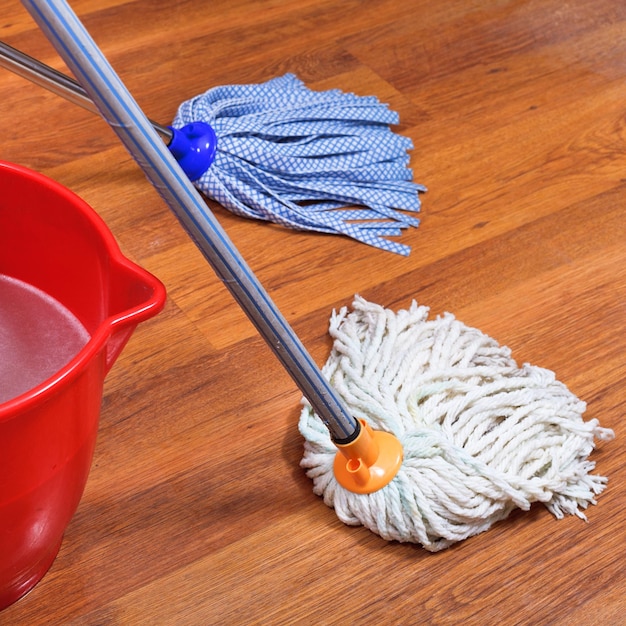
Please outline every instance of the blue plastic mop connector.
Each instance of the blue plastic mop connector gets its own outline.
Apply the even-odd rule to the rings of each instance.
[[[169,126],[173,133],[168,148],[192,183],[199,179],[209,168],[215,159],[217,148],[217,135],[211,126],[203,122],[194,122],[178,129]]]

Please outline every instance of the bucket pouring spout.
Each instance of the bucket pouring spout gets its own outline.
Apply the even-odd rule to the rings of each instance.
[[[110,272],[109,299],[110,314],[106,322],[109,328],[109,336],[106,343],[105,372],[110,370],[135,330],[138,324],[156,315],[163,308],[165,297],[165,291],[163,285],[151,274],[124,257],[119,252],[116,264],[112,265]]]

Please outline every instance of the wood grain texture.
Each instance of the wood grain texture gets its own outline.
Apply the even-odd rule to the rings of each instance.
[[[349,304],[355,292],[391,308],[407,307],[414,298],[436,313],[448,311],[512,348],[516,360],[549,368],[589,405],[587,415],[616,430],[617,440],[600,444],[591,457],[610,482],[585,523],[575,517],[557,521],[541,505],[514,514],[487,532],[434,555],[417,546],[388,543],[364,529],[344,526],[313,492],[299,464],[303,444],[297,429],[300,394],[104,121],[5,71],[0,72],[0,158],[40,170],[80,194],[105,219],[126,254],[164,280],[169,296],[164,312],[138,329],[106,380],[98,444],[87,489],[50,572],[28,596],[0,614],[0,625],[71,624],[617,624],[624,623],[626,470],[623,417],[626,376],[626,4],[621,0],[500,0],[443,2],[382,0],[217,1],[169,0],[77,0],[71,3],[149,117],[168,124],[181,102],[215,85],[262,81],[289,70],[315,88],[340,88],[387,101],[401,114],[400,132],[413,138],[412,164],[416,181],[427,184],[421,226],[401,238],[413,251],[403,259],[339,237],[297,232],[234,217],[212,202],[215,214],[319,364],[328,356],[327,322],[332,309]],[[0,38],[60,69],[66,68],[18,2],[1,0]]]

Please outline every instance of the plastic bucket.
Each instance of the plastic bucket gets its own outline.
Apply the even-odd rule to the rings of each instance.
[[[56,557],[65,530],[81,499],[91,465],[98,425],[104,378],[137,325],[160,311],[165,301],[165,289],[159,280],[123,256],[108,227],[91,208],[75,194],[48,178],[19,166],[0,162],[0,274],[40,290],[65,307],[82,325],[89,335],[81,349],[60,369],[33,387],[0,403],[0,611],[28,592],[42,578]],[[0,343],[0,359],[11,358],[2,353]]]

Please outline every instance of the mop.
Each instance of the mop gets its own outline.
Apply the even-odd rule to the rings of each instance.
[[[314,484],[314,489],[346,524],[362,524],[387,540],[412,541],[434,552],[489,528],[495,521],[505,518],[513,508],[528,509],[532,502],[543,502],[557,518],[569,513],[584,518],[583,511],[603,489],[607,479],[589,474],[595,466],[588,458],[596,439],[611,439],[613,432],[600,426],[597,420],[582,421],[584,406],[550,371],[528,365],[518,367],[507,348],[447,315],[429,321],[427,308],[416,305],[396,313],[356,297],[351,313],[345,308],[331,317],[332,352],[322,372],[317,366],[231,242],[198,193],[64,0],[23,0],[26,6],[112,127],[301,390],[305,398],[299,426],[306,442],[302,465]]]
[[[181,104],[171,127],[150,121],[190,179],[201,192],[238,216],[273,222],[292,229],[344,235],[377,248],[402,255],[408,255],[411,247],[388,238],[401,236],[403,229],[419,226],[419,220],[413,214],[421,210],[419,194],[427,189],[412,181],[408,152],[414,146],[409,138],[392,132],[389,126],[399,124],[399,115],[373,96],[359,96],[336,89],[320,92],[310,90],[294,74],[286,74],[261,84],[223,86],[214,88]],[[0,64],[92,111],[98,112],[80,83],[0,41]]]
[[[558,519],[569,513],[586,520],[583,511],[605,487],[607,478],[589,474],[595,464],[587,459],[594,446],[594,437],[605,441],[614,437],[613,430],[602,428],[596,418],[586,422],[581,418],[586,406],[546,369],[526,364],[518,367],[509,350],[476,329],[465,326],[450,314],[429,320],[429,308],[417,304],[396,313],[357,297],[351,313],[345,308],[331,317],[330,333],[335,342],[323,372],[357,419],[365,421],[371,428],[389,430],[401,443],[405,456],[396,477],[379,491],[357,493],[336,469],[336,449],[312,407],[305,402],[298,425],[305,440],[305,451],[301,464],[314,483],[314,489],[347,525],[363,525],[388,540],[419,543],[429,551],[438,551],[489,528],[494,523],[507,517],[514,508],[528,510],[533,502],[541,502]]]

